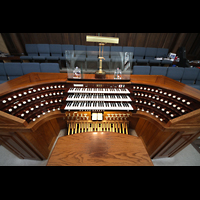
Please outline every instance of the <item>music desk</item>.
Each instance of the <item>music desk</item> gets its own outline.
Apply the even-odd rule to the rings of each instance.
[[[49,160],[46,166],[154,166],[140,138],[134,136],[111,132],[98,132],[91,132],[75,134],[67,136],[60,137],[57,142],[53,150]]]

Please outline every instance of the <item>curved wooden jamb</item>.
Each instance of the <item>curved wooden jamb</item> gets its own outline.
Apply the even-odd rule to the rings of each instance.
[[[199,101],[200,101],[200,94],[199,90],[189,86],[183,83],[177,81],[165,76],[161,75],[131,75],[131,83],[134,84],[144,84],[153,86],[165,89],[171,90],[177,92],[195,99]]]
[[[47,73],[41,72],[39,73],[34,72],[27,74],[14,79],[1,84],[0,85],[0,96],[2,96],[15,91],[30,87],[35,86],[42,84],[55,83],[61,82],[65,83],[67,79],[67,74],[65,73]]]
[[[48,121],[52,119],[58,118],[65,117],[65,113],[61,113],[61,111],[57,110],[55,111],[53,111],[44,115],[37,119],[36,120],[35,122],[31,121],[28,125],[27,128],[33,130],[31,131],[36,131],[39,127]]]
[[[1,128],[4,129],[11,128],[13,127],[15,129],[19,127],[22,128],[26,127],[29,124],[25,121],[27,120],[24,120],[15,116],[9,114],[2,111],[0,111],[0,130]]]
[[[132,112],[131,117],[136,118],[142,118],[150,122],[160,129],[160,130],[164,131],[162,130],[165,130],[166,126],[166,123],[158,121],[154,116],[152,116],[149,114],[145,112],[139,111],[135,112],[137,113],[133,113]]]

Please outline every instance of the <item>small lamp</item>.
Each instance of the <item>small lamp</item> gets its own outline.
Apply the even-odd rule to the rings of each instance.
[[[101,79],[105,78],[105,73],[106,75],[105,71],[102,70],[102,62],[103,58],[105,61],[105,58],[103,56],[103,48],[106,43],[110,43],[117,44],[119,43],[119,38],[115,37],[109,37],[95,36],[91,36],[87,35],[86,37],[86,41],[89,42],[99,42],[99,70],[95,72],[95,78],[103,78]]]

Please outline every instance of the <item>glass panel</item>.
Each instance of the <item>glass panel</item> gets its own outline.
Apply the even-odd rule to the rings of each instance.
[[[91,74],[90,78],[91,76],[92,78],[92,74],[96,74],[94,73],[99,70],[100,63],[100,59],[98,57],[99,55],[99,51],[83,51],[65,50],[66,65],[68,76],[68,78],[72,79],[73,78],[77,78],[77,74],[75,77],[74,73],[73,73],[75,69],[80,69],[81,77],[83,80],[86,76],[86,74]],[[132,65],[131,60],[133,57],[133,52],[116,52],[104,51],[103,54],[104,59],[102,61],[102,70],[106,72],[106,77],[109,77],[109,79],[116,79],[116,76],[114,76],[114,73],[121,70],[121,79],[130,79],[130,74],[132,74]],[[119,68],[119,70],[116,69]],[[120,78],[120,76],[117,77]]]

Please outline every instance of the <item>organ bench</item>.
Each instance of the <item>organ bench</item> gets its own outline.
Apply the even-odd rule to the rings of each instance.
[[[151,159],[166,157],[171,157],[180,151],[193,141],[200,136],[200,94],[198,90],[169,78],[161,75],[131,75],[130,80],[112,80],[112,75],[106,75],[106,79],[102,80],[94,78],[94,74],[85,75],[85,80],[69,80],[66,73],[30,73],[7,82],[0,85],[0,144],[20,158],[27,159],[42,160],[47,159],[58,134],[60,129],[67,128],[67,135],[78,134],[84,134],[84,132],[102,131],[109,132],[117,132],[123,134],[128,134],[128,128],[135,129],[138,136],[143,142]]]

